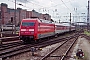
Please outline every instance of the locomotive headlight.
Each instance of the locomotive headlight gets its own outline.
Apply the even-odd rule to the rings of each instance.
[[[21,31],[26,31],[26,29],[21,29]]]
[[[29,31],[34,31],[34,29],[29,29]]]

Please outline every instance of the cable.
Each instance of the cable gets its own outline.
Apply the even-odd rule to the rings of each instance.
[[[31,8],[26,6],[25,6],[19,3],[15,3],[18,5],[28,8]],[[14,1],[13,1],[7,0],[14,3],[16,2]]]
[[[77,12],[77,8],[74,8],[74,12],[78,14]],[[84,6],[80,6],[78,7],[79,9],[81,8],[84,7]],[[71,1],[69,0],[72,7]],[[87,7],[85,6],[85,7]],[[73,1],[74,1],[74,0]]]
[[[33,4],[37,6],[37,5],[43,7],[43,6],[32,2],[25,0],[28,2]]]
[[[60,4],[61,3],[57,4],[55,2],[56,5],[48,7],[44,7],[49,9],[50,9],[50,8],[62,5],[62,3]],[[69,2],[64,2],[66,3],[70,2],[68,1]]]
[[[71,11],[62,0],[61,0],[63,4],[67,7],[70,12],[71,12]]]

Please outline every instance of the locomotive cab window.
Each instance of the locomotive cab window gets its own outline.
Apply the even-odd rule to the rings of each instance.
[[[34,26],[36,24],[33,22],[22,22],[22,26]]]

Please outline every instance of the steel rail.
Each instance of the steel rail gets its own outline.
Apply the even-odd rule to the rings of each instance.
[[[4,50],[15,47],[16,47],[24,44],[22,42],[18,43],[19,42],[16,43],[8,44],[0,46],[0,51]]]
[[[45,56],[40,59],[40,60],[44,60],[46,58],[55,51],[60,47],[66,43],[67,41],[71,39],[71,38],[61,44],[49,53],[45,55]],[[72,38],[74,38],[73,36]]]
[[[15,36],[11,37],[6,37],[0,38],[0,40],[9,39],[14,38],[18,38],[20,36]]]
[[[0,45],[4,44],[2,42],[12,41],[10,40],[14,39],[19,39],[19,36],[15,36],[11,37],[4,37],[0,38]],[[7,40],[8,38],[9,40]]]
[[[60,60],[64,60],[65,57],[68,53],[76,41],[77,40],[77,36],[76,38],[69,48],[67,50]]]
[[[55,51],[64,44],[69,40],[67,40],[61,44],[49,53],[40,59],[41,60],[43,60]]]

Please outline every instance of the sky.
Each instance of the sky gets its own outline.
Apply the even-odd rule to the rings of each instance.
[[[52,19],[58,21],[60,20],[61,22],[68,21],[69,21],[70,17],[70,12],[72,17],[72,22],[76,22],[80,21],[84,22],[87,21],[86,17],[80,17],[83,16],[87,16],[87,10],[88,0],[16,0],[16,7],[18,8],[27,9],[29,11],[33,10],[33,9],[40,13],[46,14],[44,13],[46,13],[50,14]],[[0,0],[0,3],[4,3],[8,4],[8,7],[11,8],[15,8],[15,0]],[[23,5],[18,5],[21,4]]]

